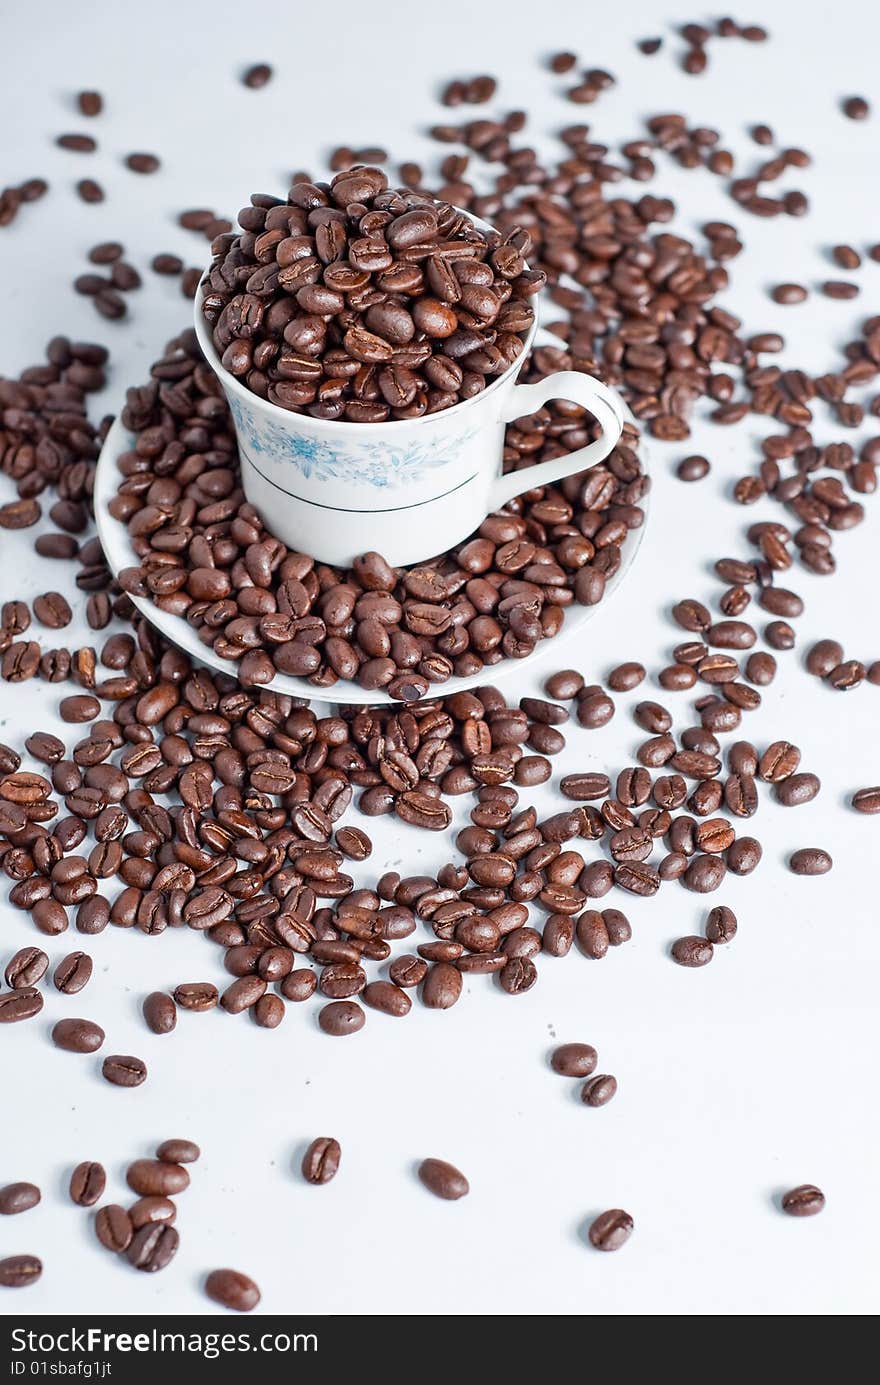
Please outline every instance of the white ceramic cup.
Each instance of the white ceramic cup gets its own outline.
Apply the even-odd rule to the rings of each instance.
[[[517,376],[534,340],[537,319],[526,338],[521,356],[483,392],[447,410],[410,420],[370,423],[328,421],[290,412],[257,396],[222,366],[201,308],[202,290],[196,296],[195,329],[203,354],[221,382],[234,419],[241,459],[243,491],[271,532],[291,549],[305,552],[332,566],[349,566],[355,557],[367,551],[379,551],[392,566],[410,565],[444,552],[472,535],[487,516],[524,491],[547,485],[596,465],[610,453],[621,435],[624,416],[620,398],[599,380],[575,371],[559,371],[533,384],[517,385]],[[556,398],[571,400],[587,409],[598,421],[602,434],[593,443],[561,457],[502,475],[502,454],[505,425]]]

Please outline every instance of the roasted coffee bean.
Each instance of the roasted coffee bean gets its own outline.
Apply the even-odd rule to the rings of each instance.
[[[158,1196],[140,1198],[127,1210],[135,1231],[150,1224],[159,1223],[172,1224],[176,1221],[177,1209],[175,1203],[170,1199]]]
[[[26,1287],[37,1280],[42,1272],[42,1262],[35,1256],[27,1254],[19,1254],[0,1259],[0,1286],[13,1288]]]
[[[36,986],[48,970],[49,960],[45,952],[35,947],[25,947],[16,952],[6,966],[4,976],[7,985],[15,991]]]
[[[235,1270],[225,1268],[212,1271],[205,1280],[205,1292],[208,1297],[225,1308],[240,1312],[249,1312],[258,1306],[261,1296],[259,1288],[249,1276]]]
[[[179,1244],[179,1235],[175,1228],[166,1222],[156,1221],[147,1223],[134,1232],[132,1239],[125,1252],[126,1258],[134,1268],[151,1273],[164,1269],[170,1263],[177,1251]]]
[[[142,1158],[134,1161],[128,1168],[126,1178],[129,1187],[139,1196],[153,1196],[174,1197],[188,1188],[190,1181],[189,1174],[183,1166],[163,1160]]]
[[[707,939],[713,944],[720,944],[730,942],[737,933],[737,920],[732,910],[725,906],[716,906],[708,914],[705,931]]]
[[[90,1020],[72,1018],[59,1020],[52,1029],[52,1040],[55,1046],[70,1052],[83,1054],[96,1052],[102,1046],[105,1036],[102,1028]]]
[[[444,1010],[452,1007],[460,998],[462,987],[462,979],[460,971],[448,962],[439,961],[430,967],[423,982],[421,996],[423,1004],[428,1008]]]
[[[782,1210],[791,1216],[799,1217],[812,1216],[822,1211],[825,1205],[825,1197],[823,1193],[816,1185],[804,1184],[788,1190],[782,1195],[781,1204]]]
[[[95,1231],[98,1239],[105,1248],[115,1253],[123,1253],[130,1245],[134,1232],[134,1228],[128,1212],[117,1204],[108,1204],[98,1210],[95,1220]]]
[[[713,944],[711,940],[695,936],[687,936],[678,939],[672,946],[671,955],[676,962],[685,967],[702,967],[712,960],[713,954]]]
[[[852,795],[851,804],[856,811],[863,814],[871,814],[880,813],[880,786],[860,789]]]
[[[626,1212],[620,1209],[610,1209],[598,1215],[592,1222],[589,1228],[589,1239],[594,1248],[607,1252],[615,1251],[622,1247],[632,1234],[634,1225],[633,1218]]]
[[[680,480],[687,482],[694,482],[702,479],[710,472],[710,463],[704,456],[693,455],[684,458],[677,464],[676,474]]]
[[[583,1043],[568,1043],[555,1048],[550,1056],[550,1063],[553,1070],[563,1076],[576,1077],[586,1077],[594,1072],[598,1059],[598,1054],[591,1045]]]
[[[147,1066],[141,1059],[128,1055],[114,1055],[104,1058],[102,1065],[102,1074],[106,1081],[116,1086],[125,1087],[135,1087],[140,1085],[147,1079]]]
[[[246,69],[242,77],[243,84],[251,89],[260,89],[270,81],[273,75],[273,70],[269,64],[263,63],[257,63]]]
[[[202,1152],[195,1142],[184,1139],[169,1139],[162,1142],[156,1150],[156,1157],[161,1161],[176,1164],[186,1164],[198,1161]]]
[[[581,1090],[581,1099],[584,1104],[593,1107],[600,1107],[605,1105],[616,1095],[618,1084],[613,1075],[603,1074],[596,1074],[588,1078]]]
[[[210,1009],[217,1005],[219,1000],[219,993],[217,987],[212,983],[206,982],[182,983],[176,987],[173,994],[173,998],[178,1007],[191,1011],[202,1012]]]
[[[365,1016],[363,1010],[356,1002],[348,1000],[330,1002],[319,1011],[318,1022],[323,1032],[333,1036],[344,1036],[360,1031],[365,1023]]]
[[[86,1207],[91,1207],[102,1198],[106,1185],[106,1174],[103,1166],[96,1162],[84,1162],[77,1165],[72,1172],[69,1184],[69,1196],[75,1204]]]
[[[152,174],[160,167],[160,161],[155,155],[148,153],[133,153],[126,156],[125,163],[130,170],[140,174]]]
[[[795,773],[776,783],[774,792],[777,801],[785,806],[796,806],[810,801],[816,797],[820,789],[820,782],[817,776],[809,771],[802,773]]]
[[[318,1185],[327,1183],[333,1179],[338,1171],[341,1155],[341,1148],[338,1141],[332,1138],[322,1137],[313,1140],[304,1154],[301,1167],[303,1176],[307,1182]]]
[[[19,1214],[31,1209],[39,1203],[41,1199],[40,1189],[33,1184],[25,1182],[19,1182],[0,1187],[0,1215],[6,1216]]]
[[[419,1179],[426,1188],[437,1197],[446,1200],[457,1200],[469,1193],[469,1181],[457,1168],[443,1160],[429,1157],[420,1163],[418,1170]]]
[[[161,992],[152,992],[145,999],[143,1003],[143,1014],[148,1027],[155,1034],[168,1034],[175,1028],[177,1016],[175,1003],[171,996]]]
[[[805,663],[808,671],[819,677],[826,677],[832,670],[843,662],[844,651],[842,646],[836,640],[819,640],[806,654]]]
[[[13,1023],[31,1018],[40,1013],[43,1007],[43,998],[41,992],[30,986],[25,986],[5,993],[0,993],[0,1023]]]
[[[69,954],[58,963],[53,974],[53,982],[57,989],[65,994],[75,994],[82,990],[91,978],[93,967],[92,959],[86,954],[82,952],[74,952]]]
[[[390,981],[379,980],[370,982],[363,988],[362,997],[365,1004],[386,1014],[396,1017],[406,1016],[411,1008],[411,1002],[405,991]]]
[[[829,853],[821,848],[812,847],[797,849],[789,858],[789,866],[793,873],[800,875],[822,875],[831,870],[833,862]]]

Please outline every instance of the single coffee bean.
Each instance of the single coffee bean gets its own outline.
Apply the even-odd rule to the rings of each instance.
[[[174,1164],[185,1164],[196,1162],[200,1157],[201,1151],[198,1145],[192,1141],[184,1139],[168,1139],[161,1143],[156,1151],[156,1158],[163,1162]]]
[[[39,1203],[41,1199],[40,1189],[36,1185],[26,1182],[19,1182],[0,1187],[0,1215],[16,1215],[31,1209]]]
[[[616,1094],[618,1084],[613,1075],[603,1074],[596,1074],[588,1078],[581,1090],[581,1099],[584,1104],[593,1107],[601,1107],[608,1103]]]
[[[830,854],[822,848],[811,847],[813,848],[800,848],[791,854],[788,864],[793,873],[807,876],[822,875],[831,870],[833,863]]]
[[[857,811],[863,814],[871,814],[880,813],[880,786],[856,790],[851,799],[851,805]]]
[[[156,1221],[145,1224],[135,1231],[125,1253],[127,1259],[134,1268],[151,1273],[164,1269],[170,1262],[176,1253],[179,1245],[179,1233],[167,1222]]]
[[[58,963],[53,974],[53,982],[57,989],[65,994],[75,994],[82,990],[91,978],[93,967],[92,959],[86,954],[82,952],[74,952],[69,954]]]
[[[95,1220],[95,1231],[98,1239],[105,1248],[115,1253],[123,1253],[131,1243],[134,1230],[129,1214],[119,1204],[108,1204],[98,1210]]]
[[[42,1263],[35,1255],[19,1254],[0,1259],[0,1286],[15,1288],[26,1287],[37,1280],[42,1272]]]
[[[33,987],[25,986],[5,993],[0,993],[0,1023],[13,1023],[31,1018],[40,1013],[43,1007],[43,998],[41,993]]]
[[[616,1251],[629,1239],[634,1227],[633,1217],[621,1209],[609,1209],[595,1218],[589,1228],[589,1240],[596,1249],[607,1252]]]
[[[318,1016],[318,1023],[323,1032],[333,1036],[345,1036],[357,1032],[364,1027],[365,1019],[364,1011],[355,1001],[341,1000],[329,1003],[320,1010]]]
[[[15,990],[35,987],[48,970],[49,960],[45,952],[35,947],[25,947],[16,952],[7,965],[4,975],[7,986]]]
[[[135,1231],[151,1223],[160,1222],[172,1224],[176,1221],[177,1209],[175,1203],[170,1199],[159,1196],[139,1198],[128,1210],[132,1225]]]
[[[723,944],[732,941],[737,931],[737,919],[732,910],[725,906],[715,906],[708,914],[705,931],[707,940],[713,944]]]
[[[792,774],[780,782],[776,783],[774,792],[778,802],[785,806],[796,806],[810,801],[816,797],[820,789],[820,781],[815,774],[808,772]]]
[[[102,1064],[102,1075],[110,1084],[122,1087],[135,1087],[140,1085],[147,1079],[147,1065],[139,1058],[128,1055],[113,1055],[105,1058]]]
[[[713,954],[713,945],[711,941],[697,936],[687,936],[678,939],[672,946],[671,955],[676,962],[685,967],[702,967],[712,960]]]
[[[243,84],[252,89],[260,89],[271,80],[273,73],[271,66],[265,63],[251,65],[244,73],[242,78]]]
[[[146,997],[143,1003],[143,1014],[148,1027],[154,1034],[166,1034],[171,1032],[176,1026],[177,1013],[175,1003],[171,996],[161,992],[153,992]]]
[[[226,1308],[240,1312],[249,1312],[258,1306],[261,1296],[259,1288],[252,1279],[238,1271],[226,1268],[212,1271],[205,1280],[205,1292],[209,1298]]]
[[[75,1053],[88,1054],[96,1052],[104,1042],[105,1035],[103,1029],[95,1023],[84,1019],[73,1018],[59,1020],[52,1029],[52,1040],[56,1047]]]
[[[465,1176],[451,1164],[437,1158],[427,1158],[420,1163],[418,1170],[418,1176],[423,1185],[436,1196],[445,1200],[457,1200],[469,1193],[469,1183]]]
[[[576,1077],[586,1077],[594,1072],[598,1059],[598,1054],[593,1046],[585,1043],[567,1043],[557,1047],[550,1055],[550,1063],[553,1070],[563,1076]]]
[[[825,1196],[817,1186],[809,1184],[803,1184],[784,1192],[781,1201],[782,1210],[791,1216],[799,1217],[812,1216],[822,1211],[825,1205]]]
[[[142,1158],[134,1161],[128,1168],[126,1178],[129,1187],[140,1196],[155,1196],[174,1197],[188,1188],[190,1181],[189,1173],[183,1166],[156,1159]]]
[[[338,1171],[341,1155],[341,1148],[337,1140],[327,1137],[314,1139],[304,1154],[301,1167],[303,1176],[307,1182],[320,1185],[331,1181]]]
[[[90,1207],[100,1200],[106,1187],[106,1174],[102,1165],[96,1162],[86,1161],[77,1165],[72,1172],[69,1184],[69,1194],[72,1201],[79,1206]]]

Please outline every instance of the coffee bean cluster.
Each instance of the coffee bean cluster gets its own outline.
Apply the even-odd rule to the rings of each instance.
[[[190,1176],[186,1166],[198,1160],[200,1153],[199,1146],[189,1140],[169,1139],[158,1146],[155,1158],[139,1158],[128,1165],[125,1180],[138,1199],[126,1208],[116,1203],[105,1204],[98,1208],[94,1220],[95,1235],[103,1248],[125,1258],[133,1268],[151,1274],[166,1268],[178,1251],[180,1238],[176,1228],[177,1208],[174,1199],[189,1187]],[[93,1163],[78,1165],[71,1176],[70,1197],[78,1205],[91,1206],[99,1200],[105,1190],[106,1176],[102,1165]]]
[[[419,418],[475,396],[518,359],[535,314],[530,299],[544,283],[544,275],[527,268],[529,236],[514,229],[504,237],[480,230],[465,213],[407,190],[389,189],[385,173],[369,165],[338,173],[330,183],[294,183],[286,200],[256,194],[239,214],[240,235],[218,237],[214,261],[206,280],[202,308],[223,366],[256,394],[285,409],[323,419],[366,422]]]
[[[804,662],[805,667],[809,673],[823,680],[827,687],[840,691],[850,691],[865,681],[880,686],[880,659],[867,664],[860,660],[846,658],[843,646],[835,639],[825,638],[813,644],[807,652]]]
[[[189,332],[170,344],[146,387],[130,390],[122,419],[136,435],[135,448],[120,458],[121,485],[109,508],[116,518],[126,523],[140,564],[119,574],[124,590],[153,599],[161,609],[183,617],[248,686],[265,684],[278,672],[308,678],[318,689],[351,680],[368,689],[386,689],[397,701],[412,702],[453,675],[467,676],[531,652],[540,640],[558,634],[568,605],[598,603],[621,561],[621,546],[644,519],[640,503],[649,486],[641,471],[632,428],[604,464],[553,487],[542,488],[485,520],[474,537],[458,548],[411,569],[393,570],[378,553],[365,553],[348,573],[316,563],[309,555],[289,550],[270,534],[242,494],[234,429],[217,381]],[[589,441],[593,424],[583,408],[558,402],[508,427],[505,454],[508,466],[517,467],[561,455]],[[538,352],[533,367],[537,374],[546,366]],[[187,454],[182,466],[175,464],[182,448]]]
[[[711,29],[702,23],[690,22],[681,26],[679,32],[688,45],[681,61],[682,70],[691,75],[699,75],[706,71],[709,62],[707,50],[707,46],[712,39],[738,37],[753,43],[767,41],[768,33],[762,26],[754,24],[742,25],[734,19],[726,17],[717,21],[715,27]],[[648,50],[641,51],[656,51],[652,48]]]

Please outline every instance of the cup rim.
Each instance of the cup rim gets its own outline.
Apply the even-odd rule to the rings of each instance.
[[[523,349],[514,361],[489,385],[477,394],[444,410],[410,419],[389,419],[379,422],[356,422],[344,419],[336,420],[323,419],[285,409],[247,388],[223,366],[215,347],[202,308],[209,266],[202,274],[194,302],[194,328],[199,345],[205,358],[225,389],[229,389],[244,401],[254,402],[279,420],[301,419],[316,427],[352,429],[362,434],[363,430],[422,424],[448,417],[483,402],[521,369],[527,355],[532,347],[539,323],[539,308],[535,301],[533,323],[523,339]],[[463,213],[481,228],[491,231],[495,228],[468,212]]]

